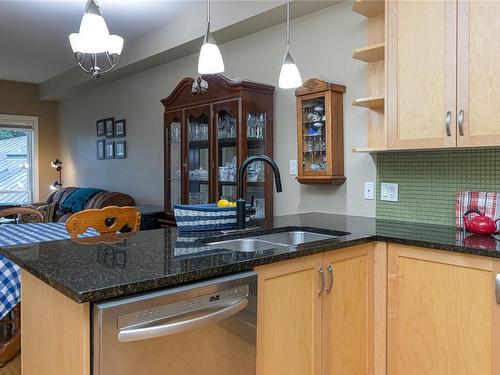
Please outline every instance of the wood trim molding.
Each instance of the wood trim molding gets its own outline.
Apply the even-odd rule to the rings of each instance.
[[[295,90],[295,96],[299,96],[321,92],[328,91],[335,91],[341,93],[346,93],[346,86],[340,85],[341,84],[330,83],[326,81],[317,79],[309,79],[303,83],[303,85]]]
[[[217,86],[227,91],[236,93],[243,90],[247,91],[260,92],[258,93],[273,95],[275,90],[274,86],[254,82],[245,80],[232,80],[220,74],[216,74],[212,75],[205,75],[201,77],[208,82],[209,88],[207,92],[214,91],[214,86]],[[184,93],[185,89],[191,92],[191,87],[195,79],[191,77],[187,77],[181,80],[169,96],[161,100],[162,104],[166,107],[171,107],[179,96]],[[205,94],[199,94],[200,102],[205,99]]]

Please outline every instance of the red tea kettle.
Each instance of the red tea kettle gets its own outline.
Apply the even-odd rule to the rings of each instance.
[[[482,234],[489,235],[496,234],[500,233],[500,230],[497,230],[497,223],[500,219],[494,220],[492,218],[485,216],[485,214],[476,209],[472,209],[465,212],[464,217],[463,215],[464,226],[467,231],[477,234]],[[479,215],[471,219],[467,216],[472,213],[475,213]]]

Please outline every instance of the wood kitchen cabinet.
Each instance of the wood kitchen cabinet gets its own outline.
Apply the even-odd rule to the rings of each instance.
[[[397,149],[443,148],[456,146],[456,39],[457,35],[456,20],[457,1],[388,1],[386,3],[387,11],[387,103],[388,149]]]
[[[473,1],[462,0],[458,1],[386,1],[386,78],[387,82],[386,95],[387,150],[408,149],[433,149],[461,147],[483,147],[500,145],[500,67],[500,40],[497,33],[500,28],[500,2],[481,0]]]
[[[500,262],[491,259],[401,245],[388,244],[388,374],[451,374],[500,374],[500,307],[495,298],[495,277],[500,271]]]
[[[257,350],[257,375],[271,374],[327,374],[332,375],[385,373],[385,275],[386,245],[382,243],[371,243],[275,264],[263,266],[257,269],[259,280]],[[379,325],[376,329],[383,333],[377,336],[377,351],[374,350],[374,339],[375,319]],[[379,290],[377,300],[374,296],[375,287]]]
[[[499,37],[500,23],[500,1],[458,1],[458,50],[457,101],[458,105],[457,112],[458,133],[457,138],[457,145],[461,147],[482,146],[500,146],[500,41]]]
[[[297,121],[298,170],[297,181],[304,184],[341,184],[345,182],[344,167],[343,120],[343,95],[346,90],[345,86],[340,85],[316,79],[309,79],[295,91],[296,99]]]
[[[184,78],[168,97],[162,100],[165,109],[164,116],[164,178],[165,224],[175,225],[173,210],[174,204],[198,204],[213,203],[223,198],[235,201],[237,197],[236,173],[238,168],[247,157],[257,155],[273,156],[273,104],[274,86],[247,81],[231,80],[217,74],[203,77],[203,81],[199,82],[192,78]],[[270,169],[261,162],[254,162],[247,169],[245,189],[245,197],[248,202],[255,197],[256,219],[273,219],[272,178]]]

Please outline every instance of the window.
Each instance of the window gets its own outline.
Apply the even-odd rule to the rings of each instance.
[[[0,115],[0,204],[19,204],[30,203],[37,199],[35,185],[36,176],[35,165],[35,140],[37,119],[32,117]]]

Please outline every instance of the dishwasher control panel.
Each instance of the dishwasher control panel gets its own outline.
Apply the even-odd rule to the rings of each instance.
[[[131,313],[120,315],[118,318],[118,329],[129,328],[135,326],[151,323],[168,318],[174,318],[179,315],[195,312],[215,306],[220,306],[229,305],[249,296],[249,285],[246,284],[233,287],[217,292],[195,297],[156,307]]]

